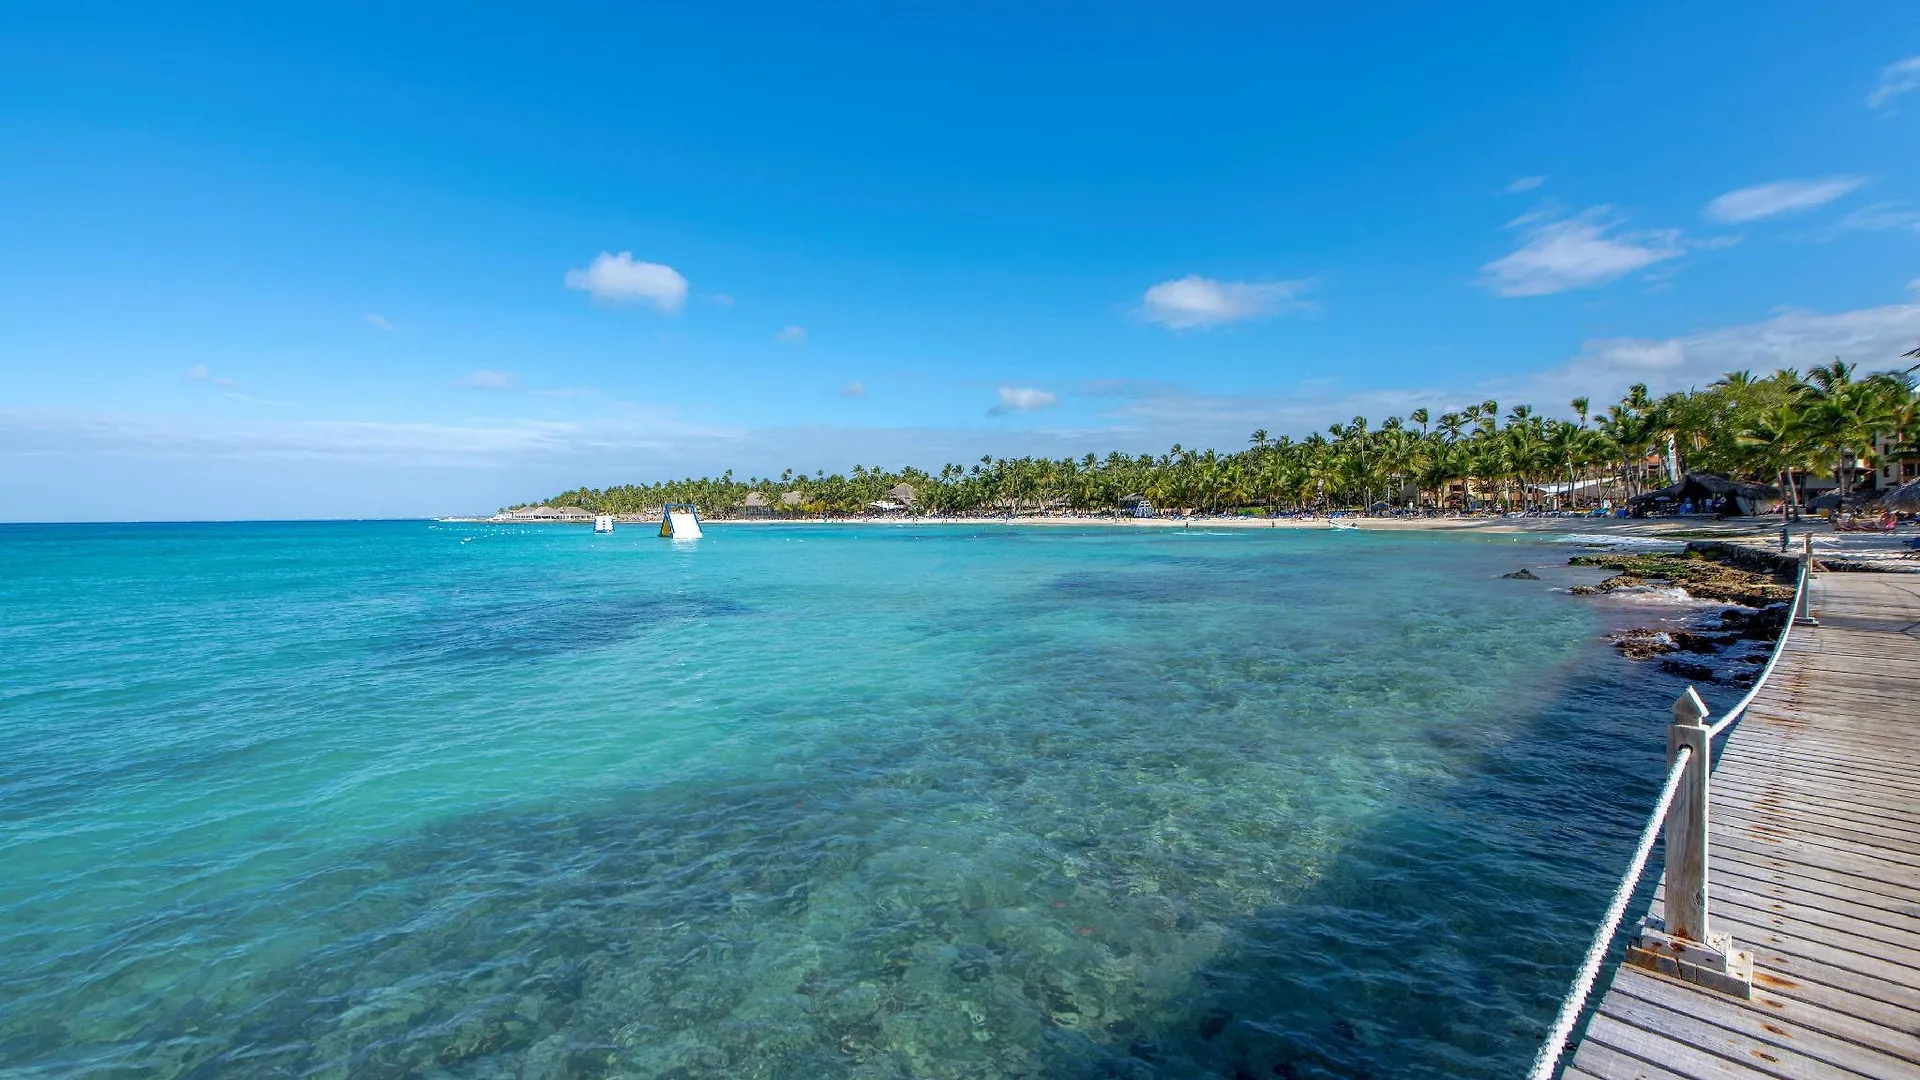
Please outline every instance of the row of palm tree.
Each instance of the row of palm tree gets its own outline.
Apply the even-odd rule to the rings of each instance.
[[[1361,416],[1298,439],[1254,431],[1246,448],[1231,453],[1174,446],[1161,455],[1090,454],[1074,459],[984,457],[970,465],[948,464],[935,472],[856,465],[848,475],[787,471],[776,477],[718,477],[567,491],[543,502],[604,513],[641,513],[669,502],[692,502],[714,517],[739,513],[756,503],[768,513],[802,515],[858,514],[907,494],[913,511],[938,514],[1016,513],[1044,509],[1105,512],[1137,502],[1189,512],[1355,508],[1500,509],[1576,508],[1631,499],[1691,469],[1780,486],[1795,503],[1806,478],[1831,475],[1844,495],[1875,462],[1878,436],[1894,437],[1893,457],[1920,459],[1920,401],[1912,368],[1861,375],[1839,359],[1804,373],[1785,368],[1761,377],[1732,371],[1705,388],[1653,397],[1642,383],[1600,410],[1584,397],[1569,402],[1571,418],[1546,418],[1525,404],[1503,411],[1494,399],[1433,415],[1425,408],[1374,425]]]

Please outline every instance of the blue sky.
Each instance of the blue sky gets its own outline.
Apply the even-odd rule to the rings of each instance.
[[[1298,434],[1336,420],[1495,398],[1564,414],[1568,397],[1703,384],[1730,367],[1810,366],[1837,353],[1872,369],[1920,341],[1920,25],[1909,3],[1819,4],[1660,4],[1217,8],[988,5],[853,6],[412,5],[406,14],[343,3],[160,11],[151,5],[14,5],[0,23],[0,519],[370,516],[483,510],[561,489],[733,469],[740,474],[973,460],[980,455],[1240,446],[1254,427]]]

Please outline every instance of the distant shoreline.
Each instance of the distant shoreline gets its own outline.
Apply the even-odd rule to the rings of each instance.
[[[1676,518],[1640,519],[1565,517],[1523,518],[1493,517],[1338,517],[1361,531],[1472,531],[1500,534],[1598,534],[1655,538],[1679,532],[1696,539],[1705,533],[1731,538],[1777,536],[1781,522],[1772,518]],[[875,516],[863,516],[701,519],[703,527],[870,526],[1067,527],[1266,530],[1283,529],[1329,531],[1328,517],[1207,517],[1185,518],[1078,517],[1063,515],[1029,515],[1013,517]],[[592,518],[572,520],[474,518],[435,519],[466,524],[588,526]],[[1825,522],[1810,519],[1796,524],[1795,532],[1826,531]],[[657,520],[619,520],[617,528],[645,528],[659,525]]]

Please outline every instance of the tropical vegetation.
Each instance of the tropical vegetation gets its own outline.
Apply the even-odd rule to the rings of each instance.
[[[1735,370],[1705,388],[1654,396],[1640,383],[1619,400],[1598,409],[1585,397],[1569,401],[1571,418],[1549,418],[1524,403],[1505,410],[1493,399],[1434,415],[1424,408],[1374,424],[1360,416],[1298,439],[1255,430],[1244,449],[1228,452],[1175,445],[1162,455],[1090,454],[1077,459],[983,457],[970,465],[947,464],[936,471],[857,465],[847,474],[784,472],[776,477],[721,476],[563,492],[541,502],[602,513],[643,513],[669,502],[693,502],[704,514],[845,515],[898,505],[927,514],[990,514],[1056,510],[1111,512],[1135,504],[1188,512],[1366,509],[1568,509],[1631,499],[1692,469],[1781,487],[1792,502],[1810,477],[1831,477],[1844,496],[1871,471],[1879,454],[1920,460],[1920,403],[1913,368],[1861,375],[1838,359],[1804,373],[1786,368],[1761,377]],[[1896,440],[1889,452],[1880,435]]]

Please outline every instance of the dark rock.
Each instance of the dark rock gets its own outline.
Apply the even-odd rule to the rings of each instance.
[[[1667,653],[1677,651],[1678,647],[1669,631],[1650,628],[1637,628],[1613,633],[1609,637],[1620,651],[1630,659],[1643,660]]]
[[[1670,637],[1677,649],[1698,654],[1709,655],[1717,653],[1719,649],[1738,640],[1734,635],[1709,635],[1683,630],[1670,631]]]
[[[1199,1034],[1202,1041],[1210,1041],[1218,1036],[1233,1018],[1234,1013],[1220,1008],[1215,1008],[1208,1011],[1202,1018],[1199,1025]]]
[[[1160,1049],[1157,1043],[1151,1040],[1139,1040],[1132,1043],[1129,1047],[1129,1054],[1143,1061],[1151,1062],[1157,1059],[1160,1053]]]
[[[1537,575],[1527,568],[1522,568],[1516,571],[1502,575],[1502,579],[1529,580],[1540,580]]]
[[[1661,670],[1680,677],[1696,681],[1716,681],[1716,672],[1711,666],[1701,663],[1673,658],[1667,658],[1660,663]]]
[[[1334,1033],[1349,1042],[1357,1041],[1357,1032],[1354,1026],[1347,1019],[1341,1018],[1335,1020],[1332,1026]]]

